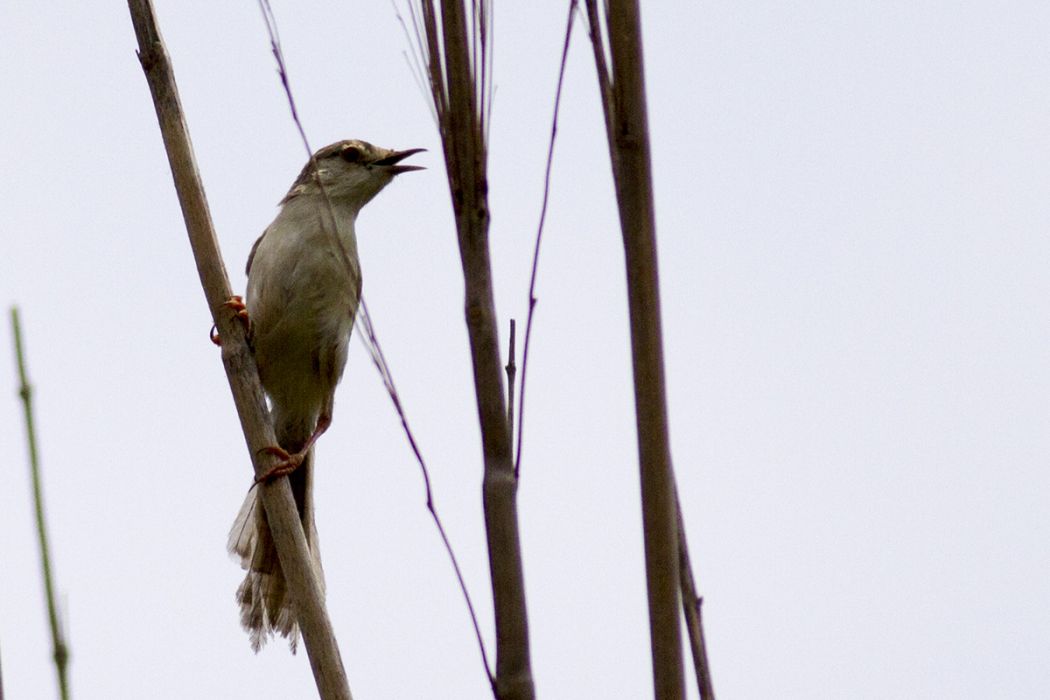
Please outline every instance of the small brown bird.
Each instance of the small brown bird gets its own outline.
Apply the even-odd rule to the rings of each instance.
[[[335,389],[342,376],[361,291],[361,279],[354,224],[359,211],[397,175],[422,168],[400,162],[423,149],[397,151],[380,148],[360,140],[346,140],[321,148],[304,168],[281,203],[279,214],[253,246],[248,260],[246,305],[250,324],[250,337],[263,387],[269,397],[277,445],[269,450],[282,459],[261,481],[288,474],[318,579],[323,583],[314,518],[312,491],[313,470],[312,445],[331,423]],[[287,638],[294,653],[298,637],[297,618],[257,489],[251,490],[231,529],[227,547],[248,573],[237,592],[242,624],[248,633],[255,652],[276,632]]]

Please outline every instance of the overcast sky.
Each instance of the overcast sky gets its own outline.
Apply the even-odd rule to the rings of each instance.
[[[835,2],[649,2],[643,8],[673,450],[700,587],[714,681],[720,698],[1044,698],[1050,687],[1050,513],[1050,196],[1050,6],[1045,3]],[[196,275],[126,6],[122,2],[0,4],[0,263],[0,302],[20,305],[35,395],[56,576],[72,652],[71,679],[75,698],[308,698],[315,692],[306,657],[274,642],[256,657],[240,627],[233,594],[243,574],[225,552],[226,533],[250,482],[251,470]],[[569,60],[541,267],[528,390],[520,511],[536,685],[541,698],[645,698],[651,690],[623,261],[590,47],[579,30]],[[274,7],[304,126],[315,148],[345,137],[431,152],[412,159],[429,169],[401,177],[366,208],[357,224],[366,298],[433,480],[437,503],[463,564],[491,652],[493,631],[480,496],[481,462],[455,237],[436,127],[404,56],[408,44],[389,2],[276,3]],[[424,504],[422,480],[378,376],[355,340],[330,431],[318,444],[317,515],[332,616],[353,692],[357,698],[485,698],[489,694],[464,604]],[[256,4],[156,0],[231,283],[244,289],[244,259],[307,157],[291,121]],[[565,12],[563,2],[497,3],[490,173],[493,267],[504,344],[510,317],[522,324]],[[0,488],[0,657],[9,698],[52,698],[54,684],[12,359],[0,373],[0,449],[7,457]]]

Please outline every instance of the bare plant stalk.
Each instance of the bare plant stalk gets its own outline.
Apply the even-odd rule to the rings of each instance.
[[[224,305],[232,293],[221,257],[195,160],[169,59],[158,29],[151,0],[129,0],[129,8],[139,46],[138,55],[150,87],[171,169],[206,300],[222,341],[222,358],[256,475],[264,474],[277,458],[265,457],[264,447],[275,445],[276,441],[254,359],[247,344],[245,328]],[[261,485],[263,503],[289,589],[295,601],[298,619],[320,697],[324,700],[351,700],[351,694],[333,630],[325,608],[323,591],[319,580],[313,575],[307,543],[287,479],[277,479],[271,484]]]
[[[684,521],[676,487],[675,490],[676,519],[679,535],[678,544],[679,548],[680,580],[683,607],[699,693],[701,700],[714,700],[715,698],[702,625],[702,600],[697,593],[685,533]]]
[[[377,370],[397,413],[407,440],[421,470],[425,488],[426,506],[431,515],[447,553],[468,609],[479,647],[481,659],[490,685],[494,685],[475,609],[451,542],[448,537],[434,501],[428,469],[410,426],[390,369],[376,334],[364,297],[361,293],[356,325],[364,329],[359,335]],[[274,14],[268,0],[260,0],[259,4],[263,14],[271,44],[271,50],[277,64],[279,76],[289,104],[291,115],[313,167],[317,167],[311,146],[305,132],[292,91]],[[350,259],[335,230],[326,229],[332,244],[341,254],[343,263],[347,268],[351,267]],[[323,183],[319,178],[319,182],[330,217],[333,222],[337,220]]]
[[[680,581],[692,654],[702,700],[713,700],[714,696],[702,625],[702,617],[700,613],[701,599],[697,596],[689,557],[685,531],[682,523],[680,501],[676,489],[675,494],[678,528],[678,540],[680,568]],[[588,19],[609,143],[612,168],[615,180],[619,184],[620,160],[617,152],[613,119],[615,111],[613,94],[606,61],[596,0],[586,0]]]
[[[502,699],[532,699],[535,694],[531,671],[523,570],[518,526],[512,442],[503,385],[489,251],[485,127],[488,102],[489,30],[488,2],[470,2],[473,34],[468,37],[467,13],[462,0],[441,0],[440,24],[433,0],[420,0],[419,14],[424,31],[428,74],[442,139],[465,282],[465,314],[471,350],[484,462],[483,498],[495,616],[497,647],[495,696]]]
[[[474,630],[485,672],[491,686],[495,689],[495,680],[492,676],[484,643],[475,609],[456,556],[437,510],[433,495],[429,471],[409,424],[390,369],[378,340],[367,306],[362,296],[360,310],[360,324],[362,331],[359,335],[376,368],[397,412],[410,447],[420,467],[424,483],[426,506],[431,515],[448,555],[467,606]]]
[[[516,324],[515,320],[511,318],[510,323],[509,352],[507,365],[505,367],[507,377],[508,397],[507,405],[508,421],[508,426],[512,436],[514,432],[515,379],[517,370],[515,362]],[[515,473],[517,477],[517,469]]]
[[[613,76],[607,73],[595,0],[586,0],[603,101],[624,244],[629,304],[642,499],[643,521],[655,697],[661,700],[683,698],[685,693],[679,618],[679,556],[674,477],[670,456],[664,371],[653,196],[639,9],[636,0],[609,0],[606,20]]]
[[[283,50],[277,30],[276,20],[268,0],[260,0],[259,4],[267,30],[271,45],[271,50],[276,62],[280,79],[287,98],[293,121],[299,134],[312,170],[316,172],[318,168],[313,149],[310,144],[299,116],[297,106],[291,91],[291,85],[283,55]],[[348,252],[341,242],[335,225],[330,227],[322,223],[322,230],[326,234],[333,249],[338,251],[342,265],[352,275],[354,266],[350,259]],[[334,224],[337,220],[331,202],[322,179],[318,176],[317,181],[330,219]]]
[[[28,380],[19,315],[17,307],[11,307],[11,319],[20,386],[19,393],[23,404],[36,522],[40,547],[41,561],[53,648],[53,658],[56,668],[60,698],[68,700],[69,694],[67,675],[69,652],[64,636],[55,599],[49,544],[44,509],[38,452],[32,406],[32,387]],[[0,700],[3,694],[0,686]]]
[[[516,453],[515,454],[515,478],[519,477],[520,473],[523,442],[524,412],[525,393],[530,345],[534,313],[538,301],[536,295],[536,284],[540,251],[549,197],[551,173],[560,107],[560,101],[571,38],[571,34],[578,5],[577,0],[570,0],[565,34],[555,96],[551,129],[545,169],[543,194],[531,268],[529,289],[528,308],[522,358],[522,372]],[[513,403],[513,394],[511,394],[511,403]]]

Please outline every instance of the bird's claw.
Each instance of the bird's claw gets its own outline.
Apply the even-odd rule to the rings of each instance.
[[[221,305],[232,310],[233,310],[235,315],[244,325],[246,333],[251,330],[251,324],[246,305],[242,297],[238,295],[233,295]],[[213,324],[209,336],[211,341],[216,345],[221,346],[222,342],[217,327]]]
[[[242,297],[238,295],[233,295],[221,305],[235,311],[237,316],[246,320],[248,319],[248,315],[247,308]]]
[[[280,461],[255,478],[255,483],[268,483],[277,478],[289,475],[301,466],[304,459],[304,453],[289,454],[286,450],[278,446],[269,446],[261,449],[260,452],[276,456]]]

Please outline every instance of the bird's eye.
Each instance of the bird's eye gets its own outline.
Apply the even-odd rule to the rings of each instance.
[[[362,157],[362,152],[358,147],[352,146],[346,146],[340,153],[341,157],[348,163],[357,163],[361,161]]]

